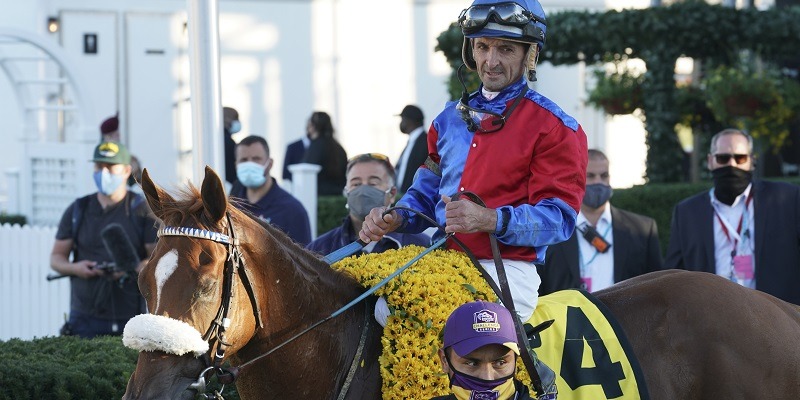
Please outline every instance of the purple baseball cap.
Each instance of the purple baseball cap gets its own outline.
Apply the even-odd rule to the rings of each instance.
[[[490,344],[499,344],[507,347],[519,355],[520,353],[513,321],[511,314],[502,304],[480,301],[475,301],[460,306],[449,316],[444,329],[444,348],[452,347],[457,354],[463,357],[483,346]]]

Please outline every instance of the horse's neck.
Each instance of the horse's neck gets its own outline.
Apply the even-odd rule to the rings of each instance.
[[[267,351],[328,316],[358,295],[359,290],[355,283],[341,278],[314,257],[301,255],[290,262],[275,262],[262,269],[262,288],[268,288],[262,295],[262,316],[265,326],[239,355],[243,362]],[[297,386],[305,398],[324,398],[338,390],[358,347],[368,308],[365,304],[357,304],[353,309],[328,321],[289,343],[278,352],[258,362],[260,370],[269,372],[266,376],[261,374],[252,382],[268,390]],[[285,382],[294,382],[291,386]],[[313,363],[308,359],[313,356]]]

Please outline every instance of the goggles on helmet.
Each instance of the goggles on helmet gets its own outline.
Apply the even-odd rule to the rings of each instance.
[[[459,16],[458,22],[465,34],[470,34],[478,32],[486,26],[492,18],[499,24],[523,27],[532,21],[546,24],[544,20],[538,17],[517,3],[511,2],[505,2],[503,3],[488,5],[475,5],[463,10]]]

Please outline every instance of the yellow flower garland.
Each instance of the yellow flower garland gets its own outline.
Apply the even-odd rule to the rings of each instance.
[[[425,399],[449,393],[449,382],[439,363],[437,353],[442,344],[442,330],[448,317],[453,310],[464,303],[477,300],[497,301],[496,296],[469,259],[463,253],[449,250],[435,250],[418,261],[397,277],[375,292],[386,299],[391,311],[382,339],[383,352],[379,359],[383,384],[383,399]],[[366,287],[371,287],[419,254],[424,248],[417,246],[408,246],[398,250],[347,258],[331,266],[351,275]],[[518,361],[518,378],[529,384],[529,378]]]

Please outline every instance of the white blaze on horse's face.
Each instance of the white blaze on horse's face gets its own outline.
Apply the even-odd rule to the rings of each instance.
[[[156,304],[153,310],[154,312],[158,310],[160,302],[160,296],[163,286],[173,273],[178,265],[178,251],[174,249],[162,255],[158,262],[155,271],[155,278],[157,287],[156,290]]]

